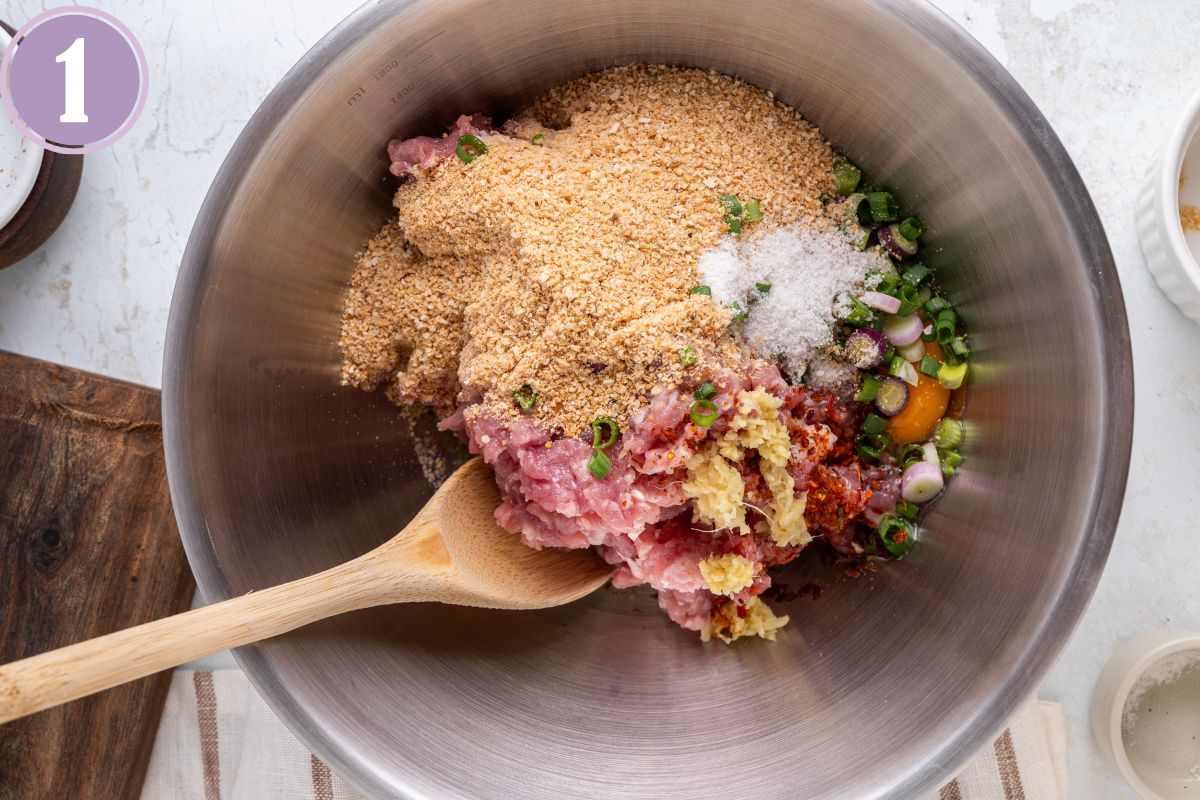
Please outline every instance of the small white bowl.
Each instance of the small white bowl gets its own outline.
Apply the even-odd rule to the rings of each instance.
[[[1200,321],[1200,232],[1184,232],[1180,217],[1181,203],[1200,207],[1200,138],[1196,135],[1200,125],[1200,92],[1189,101],[1184,113],[1172,130],[1159,154],[1151,166],[1137,204],[1137,228],[1148,267],[1162,290],[1173,303],[1192,319]]]
[[[1200,667],[1191,667],[1182,674],[1182,678],[1145,691],[1134,703],[1140,707],[1131,726],[1125,726],[1125,712],[1132,690],[1149,668],[1178,653],[1192,653],[1200,666],[1200,633],[1160,631],[1139,637],[1119,649],[1112,657],[1101,674],[1092,697],[1092,727],[1100,749],[1138,795],[1146,800],[1184,800],[1200,798],[1200,677],[1193,675]]]
[[[4,227],[16,215],[30,195],[40,170],[45,151],[24,136],[7,114],[0,111],[0,228]],[[11,42],[11,35],[0,27],[0,56]]]

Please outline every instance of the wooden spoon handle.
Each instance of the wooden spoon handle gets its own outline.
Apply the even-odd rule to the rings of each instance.
[[[415,570],[409,575],[399,574],[374,552],[363,557],[315,575],[169,617],[0,666],[0,725],[4,722],[167,669],[208,654],[269,638],[330,616],[382,603],[430,599],[431,574]]]

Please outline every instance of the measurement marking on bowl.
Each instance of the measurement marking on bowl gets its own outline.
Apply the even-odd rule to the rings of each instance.
[[[402,61],[415,52],[439,38],[446,31],[442,30],[419,43],[407,49],[389,60],[372,73],[372,82],[377,83],[395,69],[399,67]],[[407,84],[389,97],[390,103],[395,104],[412,93],[416,86],[415,81]],[[367,94],[367,89],[360,84],[345,101],[347,106],[353,106]],[[411,70],[422,66],[435,55],[431,52],[407,67]]]

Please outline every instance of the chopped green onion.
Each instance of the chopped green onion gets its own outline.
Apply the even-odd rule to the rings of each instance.
[[[587,466],[592,475],[598,479],[603,479],[608,473],[611,467],[611,460],[602,450],[596,449],[589,460]]]
[[[872,461],[877,460],[891,443],[890,435],[882,434],[873,434],[865,432],[860,432],[855,440],[858,445],[858,453],[860,457]]]
[[[917,216],[910,216],[898,224],[898,231],[904,239],[915,241],[924,233],[924,227],[922,222]]]
[[[844,157],[838,156],[833,163],[833,173],[836,191],[843,196],[851,195],[858,186],[862,177],[861,170]]]
[[[851,309],[843,318],[844,321],[857,327],[862,327],[867,325],[875,319],[874,312],[868,307],[854,298],[850,298]]]
[[[962,464],[963,457],[957,451],[939,451],[939,462],[943,473],[945,477],[952,477],[956,472],[958,466]]]
[[[896,355],[896,349],[894,345],[889,344],[885,352],[883,361],[891,364],[892,360]]]
[[[935,325],[935,329],[937,340],[940,345],[949,345],[954,338],[957,320],[955,312],[950,308],[940,311],[937,315]]]
[[[851,195],[846,199],[847,209],[846,213],[848,221],[852,220],[863,226],[870,224],[872,220],[868,198],[866,194],[856,193]]]
[[[832,196],[827,192],[822,191],[819,195],[819,200],[823,207],[828,205],[832,200]]]
[[[731,305],[731,309],[735,312],[731,319],[731,323],[738,323],[743,321],[748,318],[748,311],[743,309],[738,301],[734,301]]]
[[[949,390],[955,390],[961,387],[967,375],[968,369],[968,365],[965,361],[955,365],[944,364],[940,369],[937,377],[940,385]]]
[[[710,400],[717,395],[717,388],[710,382],[703,382],[694,390],[694,397],[699,400]]]
[[[860,444],[857,450],[857,455],[864,460],[869,461],[877,461],[882,454],[882,449],[873,446],[868,444]]]
[[[900,355],[892,355],[888,360],[888,373],[893,377],[900,377],[901,374],[908,362]]]
[[[855,242],[856,249],[861,252],[866,251],[868,247],[872,233],[872,231],[868,229],[864,229],[860,234]]]
[[[731,234],[736,234],[740,233],[742,220],[738,217],[729,216],[725,218],[725,222]]]
[[[921,507],[902,499],[896,506],[896,512],[902,517],[909,520],[915,519],[919,512]]]
[[[760,202],[757,200],[752,200],[745,203],[744,210],[745,211],[743,219],[748,222],[753,222],[760,221],[763,217]]]
[[[931,378],[938,378],[940,369],[942,368],[942,364],[936,359],[928,355],[924,355],[919,364],[918,371],[923,374]]]
[[[488,154],[488,148],[484,142],[478,137],[472,134],[465,134],[457,138],[455,152],[462,163],[466,164],[470,164],[480,156]]]
[[[544,138],[544,133],[536,133],[531,139],[531,143],[537,144],[543,141],[545,137]]]
[[[756,282],[755,287],[759,292],[766,293],[770,292],[772,285],[770,282]]]
[[[716,406],[712,401],[705,399],[699,399],[694,402],[690,409],[690,416],[693,422],[702,427],[709,427],[715,422],[718,416],[718,411]]]
[[[950,348],[952,352],[964,359],[968,358],[971,354],[970,348],[963,337],[956,337],[951,343]]]
[[[936,340],[936,334],[933,329],[933,325],[926,325],[926,328],[922,330],[921,340],[927,344]]]
[[[939,296],[933,296],[925,304],[925,310],[930,316],[935,316],[942,311],[951,308],[951,304],[943,298]]]
[[[915,264],[905,269],[903,276],[903,280],[913,286],[919,286],[929,278],[932,272],[928,267],[920,264]]]
[[[890,193],[885,191],[867,193],[866,198],[868,203],[872,220],[879,223],[894,221],[898,214],[898,208],[894,199]]]
[[[938,450],[956,450],[961,446],[963,439],[963,427],[961,422],[951,417],[946,417],[941,420],[936,427],[932,442]]]
[[[877,278],[877,282],[872,290],[886,295],[894,296],[899,284],[899,277],[894,273],[887,273],[873,270],[867,274],[867,286],[870,287],[872,278]]]
[[[596,420],[590,425],[593,433],[593,448],[600,450],[604,450],[613,445],[620,435],[619,427],[616,421],[610,418],[602,417]],[[601,430],[607,427],[607,437]]]
[[[906,468],[912,464],[920,461],[924,459],[924,449],[921,443],[909,443],[901,448],[897,456],[897,459],[902,468]]]
[[[699,285],[692,287],[689,291],[689,295],[705,295],[711,297],[712,293],[710,287],[706,285]]]
[[[862,424],[861,428],[862,432],[868,434],[876,436],[884,433],[889,420],[873,412],[867,415]]]
[[[537,395],[532,388],[530,384],[524,384],[519,388],[511,393],[516,404],[520,407],[522,411],[530,411],[535,407],[537,400]]]
[[[881,380],[877,377],[873,375],[864,376],[862,385],[860,389],[853,399],[858,402],[868,402],[872,401],[877,397],[881,384]]]
[[[878,535],[885,548],[895,556],[902,557],[910,553],[915,544],[914,532],[912,524],[906,520],[893,515],[887,514],[882,517],[877,528]]]
[[[728,217],[740,218],[743,213],[743,206],[739,199],[734,195],[722,195],[717,197]]]
[[[905,316],[912,314],[920,307],[919,291],[915,286],[906,283],[899,286],[898,296],[901,301],[901,305],[896,315]]]
[[[695,353],[694,348],[690,345],[688,345],[678,351],[679,361],[682,366],[687,367],[694,365],[698,362],[698,358]]]

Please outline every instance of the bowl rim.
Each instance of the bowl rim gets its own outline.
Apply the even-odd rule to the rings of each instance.
[[[0,198],[0,228],[4,227],[17,215],[32,193],[47,152],[39,145],[23,134],[15,121],[7,115],[0,124],[10,124],[20,137],[22,144],[19,160],[15,167],[16,176],[12,191]],[[0,53],[6,53],[13,45],[14,36],[0,26]]]
[[[1200,145],[1200,90],[1188,100],[1183,112],[1178,118],[1167,139],[1159,166],[1154,207],[1176,270],[1194,294],[1200,297],[1200,264],[1187,243],[1180,216],[1180,189],[1179,182],[1185,158],[1191,147]]]
[[[888,796],[913,797],[946,781],[1004,728],[1009,718],[1035,690],[1070,639],[1098,583],[1114,537],[1123,501],[1131,455],[1134,399],[1132,354],[1125,306],[1116,267],[1100,218],[1084,183],[1061,141],[1025,91],[987,50],[945,14],[925,0],[861,0],[893,16],[898,23],[957,61],[1010,120],[1044,172],[1055,175],[1055,198],[1073,225],[1065,232],[1092,270],[1090,299],[1099,318],[1109,321],[1102,330],[1102,361],[1108,368],[1099,398],[1104,427],[1099,431],[1101,458],[1093,489],[1093,501],[1081,529],[1085,533],[1057,595],[1005,677],[992,691],[971,720],[922,761],[897,774]],[[187,428],[181,411],[183,375],[188,371],[189,341],[211,264],[214,234],[221,228],[229,198],[238,191],[262,143],[270,140],[291,107],[343,50],[386,18],[415,11],[438,0],[369,0],[323,36],[276,84],[243,129],[220,168],[198,214],[182,258],[169,315],[163,370],[163,431],[170,490],[184,548],[202,596],[209,602],[229,597],[232,590],[217,561],[214,546],[194,492],[186,455]],[[356,788],[371,797],[395,796],[395,787],[371,761],[343,744],[326,740],[315,717],[291,697],[261,650],[244,646],[233,654],[256,690],[299,740]],[[421,791],[406,785],[399,798],[425,800]]]

